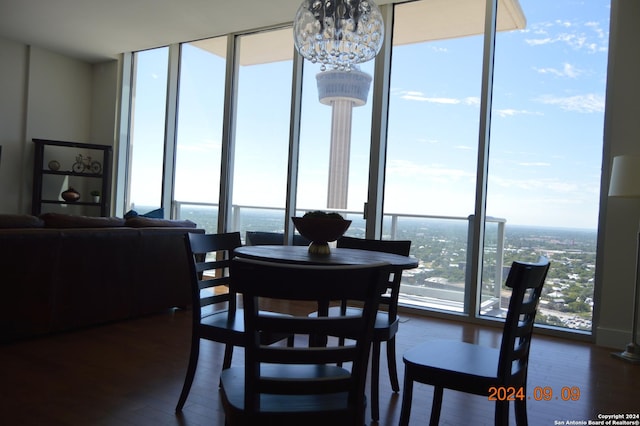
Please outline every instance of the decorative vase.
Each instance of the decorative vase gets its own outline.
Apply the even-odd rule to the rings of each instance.
[[[74,188],[70,187],[69,188],[61,193],[61,197],[62,197],[64,201],[69,202],[69,203],[78,201],[80,198],[80,193],[75,190]]]
[[[100,197],[99,195],[97,196],[92,196],[93,202],[96,203],[100,203]]]

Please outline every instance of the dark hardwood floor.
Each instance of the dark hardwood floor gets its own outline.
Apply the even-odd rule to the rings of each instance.
[[[224,418],[218,398],[217,387],[223,349],[221,345],[203,341],[200,361],[193,387],[182,414],[176,416],[174,408],[180,392],[188,360],[190,331],[190,313],[185,311],[173,311],[140,319],[0,346],[0,425],[224,425]],[[606,348],[534,334],[529,373],[529,424],[533,426],[562,424],[558,422],[597,420],[600,414],[640,414],[640,365],[632,365],[612,358]],[[398,337],[399,371],[402,378],[402,352],[416,343],[436,338],[459,339],[495,346],[499,343],[498,330],[442,320],[421,318],[404,314]],[[493,425],[493,404],[483,397],[445,391],[441,425]],[[391,392],[386,367],[381,372],[381,425],[397,425],[399,417],[401,397]],[[432,392],[429,386],[419,384],[415,386],[411,425],[428,424]],[[552,399],[535,401],[533,391],[541,392],[546,386],[553,391]],[[562,399],[562,388],[567,398],[569,388],[580,393],[576,401]],[[235,350],[234,363],[242,363],[242,350]]]

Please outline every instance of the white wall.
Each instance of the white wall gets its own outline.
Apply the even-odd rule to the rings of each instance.
[[[640,200],[608,198],[607,194],[612,157],[623,154],[640,155],[640,85],[638,81],[640,74],[640,51],[638,45],[640,38],[640,2],[636,0],[612,0],[611,30],[605,123],[605,142],[604,157],[600,230],[602,234],[598,269],[600,278],[597,290],[600,295],[599,317],[596,331],[596,342],[600,345],[622,349],[631,339],[633,292],[635,280],[636,240],[640,215]]]
[[[92,84],[91,91],[92,95],[91,114],[91,125],[89,142],[104,145],[113,145],[117,128],[116,124],[119,94],[119,82],[118,73],[120,72],[119,68],[118,61],[112,61],[92,65]]]
[[[28,63],[28,50],[27,46],[9,41],[0,38],[0,143],[2,150],[0,161],[0,213],[15,213],[20,211],[21,197],[26,195],[28,199],[30,194],[23,194],[21,182],[23,181],[24,163],[23,145],[25,126],[26,87]]]
[[[0,163],[0,213],[29,213],[31,209],[31,199],[33,156],[33,138],[105,144],[114,146],[115,117],[117,94],[117,61],[94,65],[35,47],[0,39],[0,115],[0,144],[3,148]]]

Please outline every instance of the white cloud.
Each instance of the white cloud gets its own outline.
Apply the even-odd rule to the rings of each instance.
[[[510,117],[518,115],[542,115],[541,113],[528,111],[526,110],[519,110],[507,108],[505,109],[499,109],[495,110],[495,111],[499,117],[503,118]]]
[[[458,99],[453,98],[435,97],[428,97],[423,94],[415,92],[408,92],[400,96],[402,99],[423,102],[435,103],[444,104],[458,104],[462,102]]]
[[[559,106],[562,110],[584,113],[604,112],[605,100],[603,96],[595,94],[587,94],[583,95],[578,95],[565,97],[561,97],[552,95],[545,95],[541,96],[535,100],[544,104]]]
[[[419,91],[405,91],[397,89],[392,91],[392,94],[394,94],[405,100],[423,102],[454,105],[461,104],[473,106],[479,105],[480,101],[480,98],[471,96],[460,99],[456,98],[442,97],[430,97]]]
[[[478,97],[467,97],[463,99],[463,103],[464,103],[467,105],[476,106],[480,105],[480,98]]]
[[[548,37],[544,38],[534,39],[526,39],[525,42],[530,45],[533,46],[539,45],[543,45],[555,42],[555,41]]]
[[[574,22],[558,20],[554,22],[544,22],[531,24],[531,30],[526,32],[532,36],[524,41],[531,46],[538,46],[556,43],[563,43],[576,50],[586,50],[592,53],[599,52],[605,52],[608,48],[608,34],[601,27],[600,23],[592,21],[584,23],[578,23]]]
[[[596,33],[597,37],[601,39],[605,39],[606,35],[605,31],[601,28],[599,23],[594,21],[590,22],[584,23],[586,24],[584,25]]]
[[[562,70],[557,70],[559,69],[549,67],[545,68],[534,68],[538,73],[545,74],[552,74],[561,77],[576,78],[584,72],[579,69],[568,63],[564,63]]]

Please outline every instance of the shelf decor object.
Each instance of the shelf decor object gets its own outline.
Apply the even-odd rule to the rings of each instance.
[[[635,156],[624,155],[614,157],[613,161],[609,191],[608,196],[613,197],[640,198],[640,156]],[[640,364],[640,348],[637,342],[638,308],[638,296],[640,293],[640,225],[637,234],[635,285],[633,295],[633,316],[631,341],[623,352],[618,352],[612,353],[613,356],[635,364]]]
[[[48,168],[52,171],[58,171],[60,168],[60,163],[56,160],[52,160],[48,162]]]
[[[294,20],[293,29],[295,46],[300,55],[314,63],[320,63],[322,71],[329,69],[348,71],[355,65],[371,60],[377,55],[383,43],[384,27],[383,19],[379,9],[373,0],[304,0],[298,9]]]
[[[61,196],[64,201],[69,202],[75,202],[79,200],[81,195],[73,187],[69,187],[69,188],[61,193]]]

